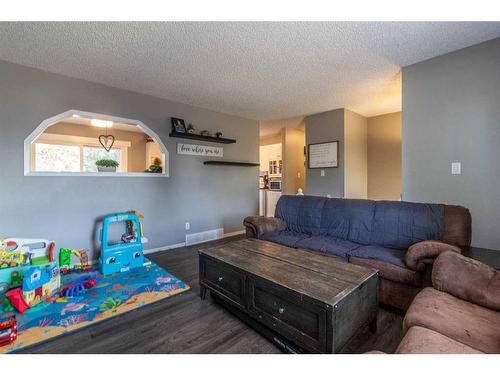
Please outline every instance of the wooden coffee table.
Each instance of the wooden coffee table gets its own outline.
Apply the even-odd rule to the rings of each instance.
[[[252,239],[247,239],[199,251],[200,295],[203,300],[208,289],[217,301],[285,350],[295,352],[339,353],[351,339],[367,325],[375,331],[378,307],[377,290],[378,278],[376,270],[344,262],[332,257],[304,250],[294,249],[269,242]]]

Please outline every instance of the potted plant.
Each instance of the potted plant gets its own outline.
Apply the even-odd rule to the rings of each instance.
[[[150,165],[148,169],[145,170],[146,173],[162,173],[162,169],[161,162],[160,158],[156,157],[155,157],[153,161],[153,164]]]
[[[120,165],[117,161],[110,159],[100,159],[95,162],[96,165],[99,172],[116,172],[116,168]]]

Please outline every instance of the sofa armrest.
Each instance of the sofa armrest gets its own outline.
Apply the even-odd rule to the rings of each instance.
[[[437,257],[442,253],[446,251],[451,251],[461,254],[461,248],[440,241],[428,240],[426,241],[422,241],[411,246],[409,248],[405,256],[405,260],[407,267],[415,271],[424,271],[427,264],[432,264]]]
[[[445,292],[464,300],[495,310],[500,310],[500,271],[478,261],[453,252],[445,252],[438,257],[434,263],[432,274],[432,282],[435,289]]]
[[[285,230],[286,226],[285,222],[278,218],[273,217],[255,216],[249,216],[244,219],[243,223],[246,228],[247,237],[254,238],[258,238],[265,233],[269,232]]]

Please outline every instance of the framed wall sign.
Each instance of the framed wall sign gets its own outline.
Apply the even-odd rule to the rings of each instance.
[[[189,144],[177,143],[177,153],[181,155],[193,155],[202,156],[219,157],[223,157],[223,147],[217,147],[201,145]]]
[[[317,143],[308,145],[308,169],[321,168],[338,168],[339,150],[339,141],[333,141],[331,142]]]

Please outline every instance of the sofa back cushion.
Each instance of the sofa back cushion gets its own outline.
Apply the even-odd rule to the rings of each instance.
[[[471,220],[469,211],[465,208],[459,206],[393,201],[377,201],[358,199],[346,199],[328,198],[313,196],[291,196],[283,195],[278,202],[275,215],[286,223],[286,230],[303,234],[328,236],[353,242],[363,245],[373,245],[396,249],[405,249],[418,242],[426,240],[440,240],[458,246],[466,246],[470,244],[471,230]]]
[[[440,204],[432,204],[392,201],[377,201],[375,204],[375,211],[370,242],[372,245],[376,245],[398,249],[406,249],[410,246],[418,242],[426,240],[441,240],[443,231],[444,205]]]
[[[322,234],[366,245],[370,244],[372,226],[375,209],[375,201],[358,199],[346,199],[332,198],[325,201],[321,223],[321,230]]]
[[[286,230],[309,235],[317,235],[321,234],[321,219],[324,205],[327,199],[322,197],[312,196],[295,196],[283,195],[278,201],[275,212],[275,217],[279,218],[286,223]]]

